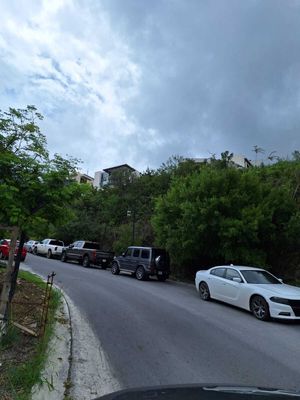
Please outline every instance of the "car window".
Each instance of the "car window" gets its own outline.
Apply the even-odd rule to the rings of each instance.
[[[63,246],[64,245],[62,241],[56,240],[51,240],[49,244],[52,245],[59,246]]]
[[[132,255],[132,251],[133,249],[132,248],[128,248],[125,254],[126,257],[131,257]]]
[[[216,268],[212,270],[211,270],[210,274],[213,275],[220,277],[222,277],[223,279],[225,272],[225,268]]]
[[[133,257],[139,257],[140,249],[134,249],[133,253]]]
[[[83,248],[89,249],[93,249],[98,250],[100,249],[100,247],[98,243],[90,242],[85,242]]]
[[[239,273],[235,270],[231,268],[228,268],[226,269],[225,278],[229,280],[233,280],[233,278],[238,278],[242,279]]]
[[[143,249],[141,252],[141,258],[148,259],[149,259],[150,253],[150,251],[146,249]]]
[[[278,279],[268,272],[263,270],[243,270],[245,271],[241,271],[241,272],[247,283],[254,284],[283,284]]]

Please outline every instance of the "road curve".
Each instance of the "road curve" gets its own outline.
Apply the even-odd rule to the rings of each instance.
[[[223,383],[261,386],[300,390],[300,323],[269,322],[265,323],[257,320],[247,312],[214,301],[208,302],[201,301],[193,285],[169,281],[164,283],[153,280],[141,282],[127,275],[112,276],[110,270],[86,269],[74,263],[66,263],[28,254],[25,264],[35,272],[46,275],[54,270],[57,274],[55,281],[68,295],[79,309],[85,314],[109,359],[110,364],[122,388],[151,385],[193,383]]]

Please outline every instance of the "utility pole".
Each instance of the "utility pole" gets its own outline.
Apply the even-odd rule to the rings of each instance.
[[[131,245],[134,245],[135,239],[135,223],[136,215],[135,210],[131,211],[132,210],[128,210],[127,213],[127,217],[132,217],[132,236]]]

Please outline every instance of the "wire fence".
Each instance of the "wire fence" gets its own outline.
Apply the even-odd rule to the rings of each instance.
[[[40,337],[44,335],[48,319],[48,314],[51,301],[51,294],[52,292],[55,273],[53,272],[47,276],[47,280],[44,285],[35,282],[31,282],[24,279],[18,279],[17,282],[16,292],[10,305],[9,314],[9,322],[11,323],[24,332],[33,336]],[[3,275],[0,275],[0,293],[2,288]]]

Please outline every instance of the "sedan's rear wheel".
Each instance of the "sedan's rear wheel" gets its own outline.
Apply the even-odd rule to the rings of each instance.
[[[252,313],[256,318],[260,320],[265,321],[269,320],[270,316],[269,307],[266,301],[262,296],[256,295],[257,296],[253,296],[250,302],[250,309]]]
[[[210,300],[210,293],[208,285],[207,286],[206,282],[201,282],[199,286],[199,293],[202,300],[206,301]]]
[[[52,251],[49,249],[47,253],[47,258],[50,259],[52,258]]]
[[[120,271],[118,264],[115,262],[113,262],[111,268],[111,270],[112,274],[117,275],[121,272]]]

